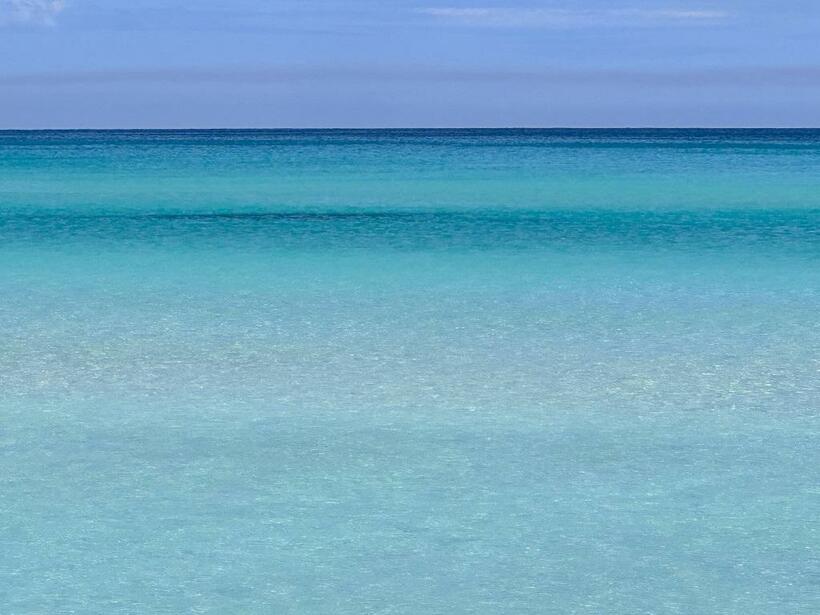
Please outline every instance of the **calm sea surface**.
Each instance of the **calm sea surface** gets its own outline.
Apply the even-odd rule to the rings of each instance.
[[[567,130],[386,131],[242,131],[0,132],[0,609],[3,613],[608,614],[813,614],[820,605],[820,131]]]

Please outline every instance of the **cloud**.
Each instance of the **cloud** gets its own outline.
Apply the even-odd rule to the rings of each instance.
[[[515,84],[531,87],[567,85],[571,86],[594,87],[606,84],[611,85],[668,88],[730,87],[759,87],[820,88],[820,66],[789,66],[706,68],[671,71],[667,70],[589,69],[536,68],[532,69],[497,68],[467,68],[432,66],[297,66],[186,68],[159,68],[83,71],[66,71],[43,73],[22,73],[15,75],[0,75],[0,87],[102,86],[118,83],[202,84],[207,83],[292,86],[307,83],[353,84],[358,83],[438,83],[442,84],[469,83],[494,85]]]
[[[453,24],[472,26],[499,27],[543,27],[566,28],[635,25],[639,26],[676,24],[713,23],[729,17],[729,13],[721,10],[655,9],[592,9],[584,10],[514,7],[430,7],[418,9],[419,13]]]
[[[15,24],[53,25],[56,17],[65,7],[64,0],[0,0],[0,25]]]

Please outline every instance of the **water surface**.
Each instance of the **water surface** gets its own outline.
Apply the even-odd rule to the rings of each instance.
[[[509,131],[244,131],[0,132],[0,599],[9,613],[743,613],[811,613],[820,610],[818,402],[820,395],[820,131]]]

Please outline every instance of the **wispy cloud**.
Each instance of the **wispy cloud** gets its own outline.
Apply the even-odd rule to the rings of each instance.
[[[730,14],[726,11],[719,10],[671,9],[641,9],[633,8],[576,10],[570,9],[514,7],[430,7],[420,9],[418,12],[445,22],[463,25],[493,27],[588,27],[634,25],[640,26],[655,25],[705,23],[714,23],[728,18]]]
[[[0,75],[0,87],[59,86],[90,86],[120,83],[161,83],[174,84],[223,83],[287,87],[307,83],[337,84],[376,83],[466,83],[494,85],[517,84],[532,88],[547,86],[589,86],[612,85],[668,88],[733,87],[759,87],[820,88],[820,66],[788,66],[707,68],[680,70],[578,69],[545,68],[538,69],[466,68],[431,66],[276,66],[252,68],[242,67],[135,69],[88,71],[69,71]]]
[[[0,25],[19,24],[53,25],[56,17],[64,8],[65,4],[64,0],[0,0]]]

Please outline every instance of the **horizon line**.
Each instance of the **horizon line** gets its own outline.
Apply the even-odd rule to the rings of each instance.
[[[23,128],[5,127],[0,128],[0,132],[42,132],[121,131],[359,131],[392,130],[415,131],[424,130],[435,131],[458,130],[820,130],[820,125],[804,126],[777,126],[767,125],[731,126],[674,125],[595,125],[573,126],[569,125],[537,126],[522,125],[522,126],[360,126],[336,126],[332,127],[312,126],[272,126],[258,127],[246,126],[232,127],[228,126],[142,127],[48,127]]]

